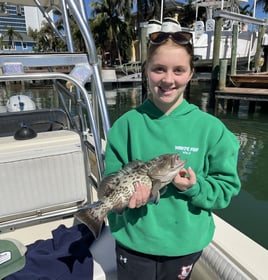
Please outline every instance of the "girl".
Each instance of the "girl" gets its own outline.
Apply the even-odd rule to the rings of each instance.
[[[168,185],[162,194],[159,202],[156,206],[149,201],[150,192],[147,186],[136,182],[136,191],[129,203],[129,207],[121,214],[110,212],[108,216],[111,231],[116,241],[116,249],[119,280],[156,280],[189,279],[194,265],[199,258],[203,250],[212,240],[215,228],[211,210],[227,207],[233,196],[238,194],[240,187],[240,183],[237,172],[238,142],[236,138],[224,125],[220,120],[200,110],[194,105],[188,103],[183,96],[185,89],[193,74],[193,50],[191,34],[184,32],[156,32],[151,34],[145,70],[149,90],[148,97],[143,104],[125,114],[116,121],[109,132],[106,150],[106,166],[105,175],[118,171],[126,164],[136,159],[146,161],[162,154],[179,152],[182,159],[187,159],[187,166],[174,178],[173,183]]]

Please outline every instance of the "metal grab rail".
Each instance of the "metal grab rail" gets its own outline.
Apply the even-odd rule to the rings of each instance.
[[[95,82],[95,87],[101,113],[105,137],[107,138],[107,134],[110,127],[110,124],[107,110],[107,106],[104,93],[104,88],[102,83],[100,67],[99,67],[95,44],[93,38],[92,34],[90,30],[88,22],[85,19],[86,17],[84,8],[79,7],[79,3],[74,0],[66,0],[66,4],[67,3],[80,29],[85,42],[88,53],[89,63],[92,68],[93,81]]]
[[[79,78],[57,72],[41,73],[28,73],[30,74],[8,73],[12,75],[1,76],[0,81],[25,80],[38,80],[53,79],[54,81],[58,79],[69,81],[76,87],[76,97],[78,101],[81,94],[85,102],[89,117],[89,122],[91,126],[94,138],[99,176],[101,180],[104,169],[104,160],[102,156],[101,141],[99,128],[102,127],[104,137],[106,140],[110,124],[107,107],[99,62],[94,41],[87,18],[84,0],[57,0],[53,1],[45,0],[25,0],[23,1],[11,0],[10,3],[32,6],[36,6],[45,16],[49,23],[57,34],[63,39],[56,26],[48,16],[46,8],[53,6],[62,11],[61,15],[65,29],[65,38],[68,50],[68,53],[38,54],[30,54],[25,55],[21,54],[5,55],[0,57],[0,65],[6,62],[8,63],[12,62],[19,63],[23,66],[34,67],[39,67],[42,63],[46,66],[55,66],[55,62],[61,65],[70,65],[74,66],[80,63],[84,63],[88,65],[91,70],[90,79],[93,94],[92,105],[88,97],[88,93],[84,86],[84,82],[90,81],[80,81]],[[74,53],[73,41],[70,26],[70,14],[76,22],[82,34],[85,44],[87,53],[81,54]],[[101,118],[102,126],[100,125],[99,114],[99,109]]]
[[[16,81],[39,80],[64,80],[73,84],[78,88],[82,95],[88,114],[88,121],[90,125],[93,136],[95,146],[96,150],[96,155],[99,175],[103,174],[104,168],[104,164],[102,154],[102,148],[100,143],[99,134],[97,130],[97,127],[93,113],[93,111],[87,90],[84,87],[78,80],[69,75],[61,73],[53,72],[49,72],[47,73],[33,73],[5,75],[0,75],[0,82]],[[78,101],[80,99],[77,95]],[[84,131],[84,135],[87,133]]]

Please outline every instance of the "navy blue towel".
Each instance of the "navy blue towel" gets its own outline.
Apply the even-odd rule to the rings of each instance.
[[[89,249],[90,246],[94,240],[94,238],[92,234],[85,225],[80,224],[67,228],[63,225],[61,225],[52,232],[53,238],[46,240],[39,240],[27,247],[26,260],[26,264],[23,269],[5,278],[5,280],[78,280],[93,280],[93,259]]]

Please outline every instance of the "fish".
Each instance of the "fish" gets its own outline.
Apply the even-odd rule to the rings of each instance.
[[[150,199],[153,203],[158,204],[160,197],[160,190],[170,183],[182,168],[183,168],[187,160],[180,160],[180,153],[174,153],[172,154],[164,154],[145,162],[138,160],[130,162],[124,166],[121,170],[106,177],[101,181],[99,186],[97,189],[97,193],[98,201],[84,206],[77,211],[74,216],[82,223],[86,225],[91,231],[96,239],[99,237],[105,217],[109,211],[114,211],[121,214],[128,205],[131,198],[135,191],[135,183],[139,182],[147,185],[151,189]]]

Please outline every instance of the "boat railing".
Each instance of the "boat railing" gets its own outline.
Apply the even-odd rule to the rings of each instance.
[[[129,75],[134,74],[141,73],[142,69],[141,62],[139,61],[135,61],[137,62],[131,62],[125,63],[121,65],[116,66],[115,70],[118,72],[121,72],[125,74],[125,75]]]
[[[102,81],[100,67],[95,45],[93,38],[86,15],[84,4],[84,1],[67,0],[65,8],[67,4],[72,14],[75,19],[84,39],[86,45],[89,62],[92,69],[92,82],[95,84],[94,87],[96,94],[93,95],[97,98],[100,111],[102,118],[103,125],[105,138],[110,127],[109,120],[106,101],[105,100],[104,87]],[[65,21],[69,23],[68,18],[65,17]],[[62,3],[65,3],[63,0]]]
[[[78,104],[81,123],[81,134],[85,136],[89,123],[91,132],[93,136],[94,143],[89,144],[89,141],[85,140],[86,146],[91,148],[96,157],[97,163],[96,186],[101,179],[104,169],[104,161],[101,136],[106,140],[110,125],[100,67],[95,45],[86,15],[85,4],[83,0],[58,0],[53,2],[54,4],[61,13],[65,29],[65,37],[60,39],[65,39],[68,50],[66,53],[30,54],[5,54],[0,56],[0,66],[3,70],[3,75],[0,76],[0,81],[5,82],[9,81],[44,80],[52,80],[61,100],[63,101],[62,92],[75,98]],[[75,53],[71,34],[69,20],[71,14],[83,36],[86,48],[86,53]],[[46,67],[51,68],[60,66],[72,66],[70,73],[50,72],[46,73],[34,72],[35,67]],[[23,4],[30,6],[36,5],[46,18],[47,11],[50,1],[44,1],[23,1]],[[91,98],[84,84],[90,81],[92,97]],[[31,73],[23,73],[26,68],[32,69]],[[83,121],[84,110],[87,112],[87,118]],[[18,4],[17,0],[11,0],[10,4]],[[50,21],[49,22],[53,29],[57,27]],[[68,105],[64,104],[65,108],[68,114]],[[74,122],[69,114],[70,120]],[[63,85],[62,81],[66,82]]]
[[[52,72],[46,73],[31,73],[11,74],[13,75],[8,74],[4,74],[0,76],[0,82],[20,81],[39,80],[52,80],[59,81],[59,80],[71,83],[73,85],[79,89],[79,93],[74,93],[74,95],[79,102],[80,106],[86,109],[87,113],[87,118],[86,122],[81,125],[83,131],[81,132],[84,136],[85,143],[87,140],[85,135],[87,134],[88,127],[87,123],[91,124],[90,125],[90,131],[93,135],[95,151],[97,159],[98,168],[98,172],[101,174],[104,168],[103,163],[103,157],[100,136],[94,115],[90,97],[87,90],[85,88],[80,82],[80,81],[70,75],[62,73]],[[74,124],[71,116],[69,114],[70,121]],[[84,118],[81,116],[79,120],[83,122]],[[58,85],[62,90],[63,86],[58,83]],[[64,106],[67,108],[67,105]]]
[[[45,67],[68,66],[74,66],[81,63],[88,63],[87,53],[69,53],[34,53],[24,54],[20,53],[16,54],[12,53],[13,54],[2,54],[0,58],[0,66],[5,68],[6,67],[11,67],[12,63],[13,65],[17,64],[17,65],[21,64],[21,66],[26,67],[32,68],[37,67]]]

